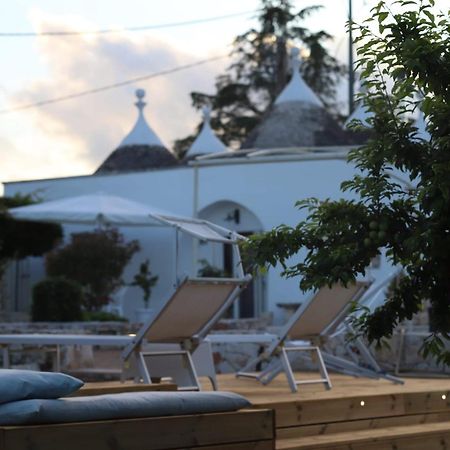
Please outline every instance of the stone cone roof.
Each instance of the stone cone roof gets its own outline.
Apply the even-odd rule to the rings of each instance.
[[[293,75],[290,81],[283,90],[257,126],[250,133],[241,148],[257,148],[262,149],[319,146],[325,146],[346,145],[352,142],[351,138],[325,109],[321,101],[301,77],[299,71],[300,66],[298,49],[293,49],[291,56],[292,60]]]
[[[111,153],[95,172],[95,174],[114,173],[137,171],[162,168],[177,165],[178,161],[175,157],[165,146],[148,124],[143,113],[143,109],[146,104],[143,100],[146,92],[139,88],[136,92],[138,100],[135,104],[138,109],[138,118],[134,126],[130,132],[122,141],[118,148]]]
[[[301,102],[287,102],[285,103],[275,104],[261,122],[249,135],[245,142],[243,143],[242,148],[258,148],[263,149],[297,147],[343,145],[349,144],[351,140],[347,132],[342,129],[339,125],[324,108]]]
[[[105,161],[100,166],[96,171],[95,174],[115,173],[147,170],[168,167],[172,167],[178,164],[178,160],[164,147],[143,145],[132,145],[130,146],[120,147],[111,153]]]
[[[226,146],[215,134],[210,125],[210,119],[211,109],[208,105],[203,108],[203,124],[200,132],[195,139],[186,154],[185,159],[192,159],[200,155],[225,152],[230,151]]]

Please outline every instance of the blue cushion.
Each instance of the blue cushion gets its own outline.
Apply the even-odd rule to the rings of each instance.
[[[234,411],[251,406],[250,402],[240,395],[228,392],[133,392],[84,397],[77,397],[54,400],[24,400],[0,405],[0,425],[14,425],[77,422],[84,421],[163,416],[184,415],[189,414]]]
[[[41,372],[26,370],[0,369],[0,403],[4,403],[26,399],[55,399],[69,394],[79,389],[84,383],[78,379],[62,373],[46,372]]]

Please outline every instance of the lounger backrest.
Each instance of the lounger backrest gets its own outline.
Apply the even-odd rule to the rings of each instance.
[[[319,336],[323,334],[345,317],[353,301],[357,301],[365,291],[370,283],[358,281],[346,287],[337,283],[331,287],[324,287],[318,290],[310,300],[301,305],[291,318],[282,331],[280,338],[284,339],[287,337],[292,340],[301,340]]]
[[[248,283],[249,279],[217,278],[200,278],[196,279],[186,279],[174,293],[161,310],[157,313],[156,317],[143,326],[139,333],[150,342],[161,343],[179,342],[199,335],[203,337],[232,303],[243,287]]]

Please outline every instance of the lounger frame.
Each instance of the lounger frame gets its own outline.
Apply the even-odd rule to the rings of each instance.
[[[180,389],[188,389],[201,390],[193,360],[195,351],[202,345],[207,345],[210,350],[202,355],[210,361],[203,361],[203,366],[210,369],[201,373],[210,378],[214,389],[217,389],[217,381],[209,343],[204,343],[205,338],[212,328],[230,307],[250,281],[252,276],[248,275],[242,278],[186,278],[169,299],[154,316],[145,323],[130,343],[126,346],[121,355],[124,365],[136,369],[135,374],[146,382],[151,383],[155,367],[151,367],[150,361],[152,356],[157,356],[160,364],[166,370],[165,375],[177,379],[177,383]],[[143,344],[167,344],[167,350],[163,347],[156,351],[146,351]],[[169,361],[176,354],[180,354],[185,364],[175,368]],[[175,354],[173,348],[174,343],[180,347]],[[157,369],[161,375],[161,370]]]
[[[360,299],[372,283],[363,281],[359,281],[347,287],[336,285],[319,290],[310,300],[301,305],[288,322],[277,335],[264,336],[264,340],[268,341],[266,350],[248,363],[236,376],[254,378],[267,385],[281,372],[285,373],[291,391],[296,393],[298,384],[323,383],[327,389],[331,389],[332,385],[328,372],[327,367],[353,376],[366,376],[372,378],[384,378],[397,383],[403,383],[403,380],[388,374],[384,373],[360,338],[356,338],[353,343],[358,349],[365,362],[366,368],[355,362],[321,351],[321,346],[338,327],[343,326],[350,332],[354,332],[346,319],[352,304]],[[312,359],[316,360],[321,377],[313,380],[296,380],[289,356],[293,354],[303,357],[305,352],[313,355]],[[260,362],[267,362],[267,365],[261,373],[250,372]],[[327,295],[331,303],[331,311],[326,310],[327,303],[326,299]],[[251,336],[242,336],[247,342],[251,341]],[[219,342],[221,337],[215,336],[212,341]],[[233,336],[234,341],[239,343],[239,336]],[[258,342],[257,335],[255,341]]]

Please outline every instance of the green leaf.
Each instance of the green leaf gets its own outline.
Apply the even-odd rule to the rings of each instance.
[[[380,12],[378,15],[378,23],[380,24],[389,16],[389,12]]]

